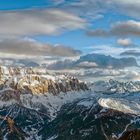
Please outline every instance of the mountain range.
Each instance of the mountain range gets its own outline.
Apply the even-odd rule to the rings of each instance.
[[[67,59],[63,61],[57,61],[57,62],[52,64],[48,66],[48,69],[63,69],[80,68],[110,68],[118,69],[122,68],[134,66],[138,66],[136,59],[132,57],[116,58],[109,55],[107,57],[107,55],[92,53],[93,54],[89,54],[81,56],[78,60],[74,61],[68,60]]]
[[[137,140],[140,138],[139,123],[139,115],[140,103],[138,98],[140,89],[140,82],[122,82],[113,80],[105,81],[100,81],[92,83],[87,83],[79,80],[75,77],[72,77],[68,75],[60,75],[49,73],[47,69],[41,68],[35,68],[9,67],[1,66],[0,69],[0,129],[0,135],[1,139],[16,140],[86,140],[84,139],[93,140],[127,140],[126,137],[135,139],[133,140]]]

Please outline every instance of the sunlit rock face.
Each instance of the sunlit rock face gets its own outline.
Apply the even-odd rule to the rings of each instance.
[[[46,69],[41,69],[33,68],[35,69],[29,68],[9,68],[1,66],[0,69],[0,88],[1,90],[5,90],[4,92],[8,91],[9,90],[15,90],[12,92],[15,92],[17,94],[45,94],[50,93],[56,95],[60,93],[61,92],[77,91],[84,90],[88,90],[88,89],[87,85],[83,82],[79,81],[77,78],[64,76],[64,75],[57,76],[55,75],[51,75],[47,73]]]
[[[3,128],[1,125],[0,134],[0,138],[1,140],[6,139],[11,140],[9,139],[13,140],[11,139],[20,140],[26,140],[28,136],[16,123],[12,118],[8,117],[0,116],[1,121],[3,118],[4,120],[4,121],[0,123],[3,123],[4,127],[4,129]],[[5,136],[2,131],[3,129],[5,131],[6,135]]]
[[[65,75],[61,75],[49,74],[46,69],[38,68],[16,68],[0,66],[0,113],[1,117],[0,118],[1,127],[0,135],[1,139],[6,139],[11,140],[9,139],[18,140],[35,139],[39,140],[43,136],[39,135],[39,130],[43,128],[45,123],[49,122],[55,118],[62,105],[75,99],[87,93],[89,89],[85,83],[77,79],[77,78]]]

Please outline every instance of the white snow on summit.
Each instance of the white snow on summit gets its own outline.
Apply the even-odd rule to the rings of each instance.
[[[108,109],[112,109],[125,113],[131,114],[140,115],[140,104],[139,104],[135,102],[123,99],[104,98],[100,98],[98,101],[99,104],[103,107]]]

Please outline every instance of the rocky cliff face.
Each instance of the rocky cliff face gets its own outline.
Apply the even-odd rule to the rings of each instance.
[[[0,116],[0,120],[3,120],[3,123],[5,123],[5,129],[3,129],[2,125],[0,128],[0,140],[8,139],[9,140],[13,140],[11,139],[16,140],[27,140],[25,139],[29,136],[19,127],[18,126],[14,120],[12,118],[8,117]],[[5,134],[6,132],[6,136],[4,137],[3,131]]]
[[[0,123],[0,139],[17,140],[35,139],[38,140],[42,138],[38,134],[40,129],[44,128],[44,124],[50,121],[56,117],[57,113],[60,109],[63,104],[71,100],[81,93],[85,93],[88,89],[87,84],[83,82],[78,80],[77,78],[64,75],[60,75],[50,74],[45,69],[37,68],[16,68],[0,66],[0,116],[1,114]]]
[[[56,95],[60,93],[60,92],[64,92],[66,93],[70,91],[77,91],[84,90],[88,90],[88,89],[87,85],[83,82],[79,81],[78,79],[73,77],[69,77],[62,75],[59,76],[49,75],[45,69],[41,69],[21,68],[14,68],[0,67],[0,87],[1,91],[9,96],[15,96],[14,93],[15,93],[17,97],[13,97],[18,99],[18,94],[45,94],[50,93],[54,95]],[[8,94],[9,92],[10,94],[10,95]]]

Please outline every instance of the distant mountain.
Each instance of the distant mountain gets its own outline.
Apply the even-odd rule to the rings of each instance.
[[[41,66],[37,63],[30,60],[26,60],[22,59],[17,61],[19,62],[17,63],[21,64],[26,67],[37,67]]]
[[[140,52],[135,50],[127,50],[129,51],[125,51],[120,54],[120,56],[129,56],[140,57]]]
[[[94,83],[93,83],[92,87],[95,92],[106,93],[108,94],[113,93],[136,93],[140,92],[140,83],[139,81],[133,82],[132,81],[126,82],[121,82],[114,80],[110,79],[109,81],[98,81]]]
[[[65,60],[63,61],[58,61],[54,63],[49,65],[47,68],[50,69],[58,70],[61,69],[67,69],[75,67],[74,66],[74,61],[69,60]]]
[[[92,53],[94,54],[89,54],[82,56],[76,61],[65,60],[63,61],[59,61],[55,63],[48,66],[48,69],[63,69],[80,68],[95,68],[93,67],[102,68],[122,68],[127,67],[138,66],[136,59],[132,57],[124,58],[116,58],[111,56],[107,56],[102,54],[98,54]]]
[[[80,59],[75,63],[77,64],[78,62],[78,64],[85,61],[91,62],[95,62],[97,65],[97,67],[108,67],[117,68],[121,68],[133,66],[137,66],[137,62],[136,62],[135,58],[130,57],[128,58],[120,58],[120,59],[112,57],[113,56],[108,56],[101,54],[87,54],[89,55],[81,56]]]

